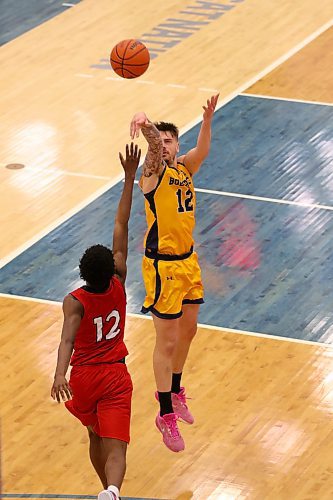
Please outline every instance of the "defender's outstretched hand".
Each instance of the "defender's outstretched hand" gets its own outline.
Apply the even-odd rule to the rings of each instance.
[[[134,145],[132,141],[130,145],[126,144],[126,151],[125,160],[121,152],[119,152],[119,158],[126,175],[130,175],[134,178],[140,161],[141,153],[141,149],[138,149],[138,145]]]
[[[203,119],[205,120],[209,120],[212,119],[216,106],[219,96],[219,94],[218,94],[214,96],[207,100],[207,106],[203,106],[204,111],[203,115]]]

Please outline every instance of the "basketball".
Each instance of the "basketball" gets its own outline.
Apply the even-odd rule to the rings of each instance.
[[[136,78],[142,75],[147,69],[149,65],[150,59],[149,51],[143,43],[138,40],[132,39],[128,39],[120,42],[115,45],[111,52],[110,59],[111,66],[116,73],[121,77],[128,79]]]

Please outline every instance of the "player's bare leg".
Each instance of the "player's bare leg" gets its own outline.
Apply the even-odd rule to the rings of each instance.
[[[126,470],[126,461],[127,443],[118,439],[102,438],[105,451],[106,455],[105,472],[107,480],[108,486],[112,484],[116,486],[120,489],[123,481]]]
[[[183,314],[179,320],[177,341],[176,348],[174,352],[173,361],[172,395],[172,402],[175,413],[184,421],[191,424],[195,421],[189,410],[186,403],[186,399],[185,388],[180,386],[181,377],[188,354],[190,346],[197,331],[197,322],[200,305],[198,304],[185,304],[182,309]]]
[[[104,488],[107,488],[107,479],[105,473],[105,466],[106,458],[103,445],[102,438],[97,435],[92,429],[91,427],[87,427],[89,435],[90,444],[89,449],[90,459],[94,468],[100,479]]]
[[[177,452],[184,450],[184,442],[179,432],[177,424],[177,417],[173,411],[171,399],[172,361],[175,351],[179,319],[174,319],[170,320],[158,318],[154,314],[153,317],[156,333],[156,341],[153,356],[153,364],[157,390],[157,395],[160,405],[160,411],[157,416],[155,422],[157,427],[163,435],[163,440],[166,446],[173,451]]]
[[[157,390],[161,392],[166,392],[171,390],[172,368],[172,362],[175,351],[177,339],[177,334],[179,319],[174,319],[170,320],[158,318],[153,315],[153,319],[156,332],[156,339],[153,357],[153,365]]]
[[[119,493],[124,477],[126,470],[126,461],[127,443],[118,439],[102,438],[104,450],[104,456],[106,457],[105,466],[105,472],[107,484],[106,489],[99,493],[98,500],[117,500],[119,497]]]
[[[182,308],[183,315],[178,319],[177,341],[172,360],[172,373],[182,373],[188,354],[191,343],[197,332],[197,323],[200,304],[184,304]]]

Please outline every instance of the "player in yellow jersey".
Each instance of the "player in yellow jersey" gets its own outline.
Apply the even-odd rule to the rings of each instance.
[[[193,183],[193,176],[198,170],[209,152],[211,140],[211,122],[218,99],[218,95],[211,97],[204,108],[203,119],[196,146],[184,155],[177,157],[179,152],[178,129],[174,124],[162,122],[153,124],[143,112],[134,114],[131,124],[130,133],[132,138],[138,137],[140,129],[148,143],[148,151],[144,162],[140,183],[145,199],[146,216],[148,228],[145,237],[145,255],[143,259],[143,275],[146,291],[146,296],[142,311],[152,313],[156,332],[156,341],[153,357],[154,371],[157,389],[156,396],[160,404],[160,410],[156,418],[156,425],[162,434],[164,442],[168,448],[175,452],[182,451],[185,446],[177,425],[178,417],[191,425],[194,420],[186,404],[185,388],[180,386],[183,369],[191,343],[197,331],[197,319],[200,305],[203,301],[203,289],[197,255],[193,250],[193,231],[195,224],[195,211],[196,201]]]

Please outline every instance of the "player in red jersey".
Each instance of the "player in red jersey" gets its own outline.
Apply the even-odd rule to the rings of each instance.
[[[131,208],[133,187],[136,171],[139,163],[141,151],[132,142],[130,147],[126,145],[126,159],[119,153],[120,160],[125,172],[125,181],[114,224],[112,251],[102,245],[94,245],[86,250],[80,261],[80,276],[87,284],[64,297],[63,306],[64,320],[54,380],[50,395],[59,402],[63,400],[68,410],[88,428],[90,443],[90,459],[105,489],[97,495],[99,500],[117,500],[126,469],[126,452],[129,439],[132,387],[132,382],[125,363],[125,357],[128,353],[124,340],[124,333],[126,309],[126,298],[124,286],[127,268],[126,263],[128,247],[128,222]],[[70,362],[72,366],[69,384],[65,378]]]

